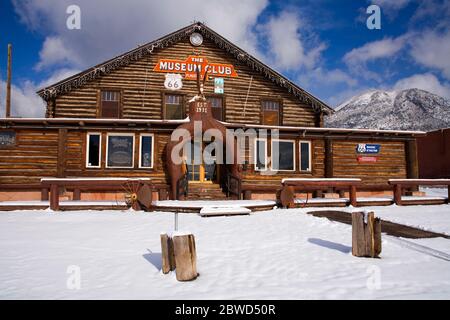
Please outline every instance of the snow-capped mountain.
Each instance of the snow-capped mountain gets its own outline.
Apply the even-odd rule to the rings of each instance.
[[[423,90],[417,89],[409,89],[398,91],[386,91],[376,90],[354,97],[337,107],[335,113],[325,119],[325,127],[360,128],[381,129],[404,130],[419,130],[428,131],[450,127],[450,101],[439,96]]]

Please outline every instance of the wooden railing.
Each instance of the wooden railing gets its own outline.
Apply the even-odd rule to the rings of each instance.
[[[391,179],[387,182],[393,186],[394,200],[395,205],[402,205],[402,197],[403,189],[407,187],[430,186],[447,186],[448,191],[447,204],[450,200],[450,179]]]
[[[353,206],[357,206],[356,190],[357,186],[361,185],[361,179],[357,178],[310,178],[295,178],[291,179],[287,178],[282,180],[282,189],[280,195],[280,201],[283,207],[293,207],[295,199],[295,191],[315,190],[319,190],[322,188],[345,188],[349,190],[349,203]]]
[[[185,196],[183,197],[187,197],[189,192],[188,185],[189,187],[188,180],[188,176],[189,175],[185,174],[177,180],[176,187],[176,200],[180,200],[180,196],[183,195]]]
[[[241,197],[242,187],[241,179],[235,176],[230,173],[227,174],[226,186],[227,196],[230,197],[230,195],[235,196],[239,201]]]

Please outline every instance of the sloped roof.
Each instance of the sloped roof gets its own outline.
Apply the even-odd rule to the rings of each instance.
[[[301,101],[312,106],[316,112],[322,111],[328,114],[335,112],[328,105],[303,89],[279,73],[235,45],[199,21],[156,40],[143,45],[137,48],[88,69],[40,90],[36,93],[46,101],[80,87],[89,82],[122,67],[153,53],[154,49],[161,49],[174,44],[190,36],[191,33],[198,32],[204,37],[212,41],[222,49],[233,55],[236,59],[246,64],[254,70],[261,73],[268,79],[280,86],[286,89]]]

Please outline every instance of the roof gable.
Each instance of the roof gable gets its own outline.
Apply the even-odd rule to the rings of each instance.
[[[154,41],[148,43],[86,70],[52,85],[42,89],[37,92],[43,99],[47,101],[62,94],[69,92],[84,85],[88,82],[110,73],[119,68],[141,59],[146,56],[152,54],[155,49],[161,49],[169,46],[189,37],[192,32],[199,32],[204,37],[211,40],[220,48],[232,55],[238,60],[246,64],[254,70],[262,74],[271,81],[282,87],[295,96],[302,102],[311,105],[315,112],[333,113],[333,109],[322,101],[301,88],[285,77],[238,47],[202,23],[197,22]]]

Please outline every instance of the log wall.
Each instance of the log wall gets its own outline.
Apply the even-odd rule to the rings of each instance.
[[[361,178],[364,183],[377,184],[386,184],[388,179],[399,178],[407,178],[407,170],[405,148],[405,142],[401,141],[375,141],[371,140],[367,142],[381,145],[380,153],[366,156],[373,156],[377,158],[377,162],[358,162],[357,157],[364,155],[356,153],[356,147],[358,143],[362,143],[365,141],[339,140],[332,141],[332,152],[333,162],[332,167],[333,177],[346,178]]]
[[[280,87],[224,51],[206,38],[201,48],[195,48],[191,46],[188,39],[169,47],[157,50],[151,55],[129,65],[116,70],[66,94],[56,97],[53,117],[79,117],[96,118],[98,113],[99,89],[113,89],[120,90],[122,94],[122,117],[134,119],[162,119],[162,94],[165,90],[164,86],[165,74],[152,71],[159,59],[164,58],[184,60],[195,51],[206,57],[209,62],[229,64],[233,64],[238,74],[238,78],[224,78],[224,97],[226,109],[226,122],[259,124],[261,120],[261,100],[267,98],[282,100],[282,124],[293,126],[312,126],[321,125],[320,117],[316,116],[311,107],[302,103],[285,89]],[[183,88],[173,93],[185,94],[185,102],[195,95],[197,90],[195,81],[183,79]],[[214,80],[208,80],[205,87],[205,95],[214,94]],[[247,93],[248,92],[247,104],[245,105]],[[48,106],[53,105],[50,101]]]

